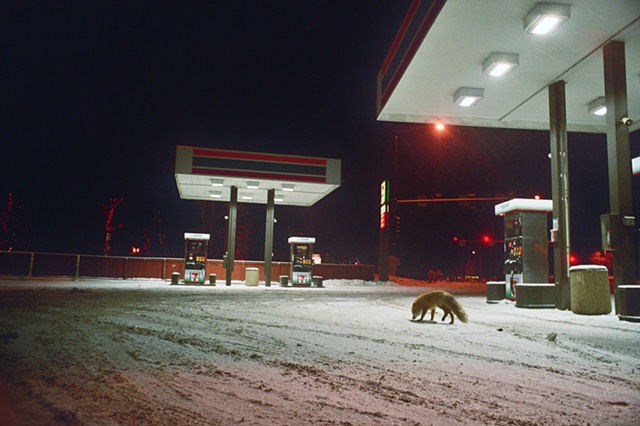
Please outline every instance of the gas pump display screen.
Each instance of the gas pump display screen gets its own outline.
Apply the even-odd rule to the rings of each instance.
[[[309,255],[309,247],[306,245],[296,245],[295,250],[293,261],[294,270],[307,270],[311,267],[313,262],[311,257]]]
[[[185,259],[187,266],[203,265],[206,261],[205,243],[202,241],[187,241],[187,254]]]
[[[189,240],[187,246],[187,250],[193,252],[203,252],[205,244],[201,241],[197,241]]]
[[[505,220],[505,238],[511,238],[515,237],[522,236],[522,220],[521,216],[514,216],[509,220]]]

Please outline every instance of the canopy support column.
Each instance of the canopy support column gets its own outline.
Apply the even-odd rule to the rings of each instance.
[[[236,229],[237,221],[237,208],[238,188],[235,186],[230,186],[230,197],[228,221],[227,250],[225,257],[224,267],[226,268],[226,285],[231,286],[232,273],[234,268],[235,258]]]
[[[569,210],[569,179],[568,156],[568,143],[566,114],[565,81],[558,81],[549,86],[550,141],[552,183],[553,223],[552,227],[555,231],[554,252],[554,277],[556,288],[556,308],[563,310],[570,309],[570,284],[569,277],[570,241]]]
[[[623,285],[635,285],[637,277],[636,264],[635,229],[635,221],[633,210],[631,175],[632,177],[629,134],[629,122],[623,119],[628,118],[625,46],[624,42],[613,41],[604,46],[603,51],[605,94],[607,110],[606,116],[607,130],[607,150],[611,220],[617,222],[610,228],[613,251],[613,273],[614,277],[616,314],[620,314],[620,304],[618,286]]]
[[[267,196],[266,221],[265,232],[264,262],[265,286],[269,287],[271,283],[272,264],[273,250],[274,225],[275,195],[275,189],[269,189]]]

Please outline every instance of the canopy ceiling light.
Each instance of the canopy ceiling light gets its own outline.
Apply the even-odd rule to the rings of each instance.
[[[294,185],[292,184],[287,183],[283,183],[282,185],[282,189],[283,191],[287,191],[291,192],[294,191]]]
[[[539,3],[524,17],[524,30],[529,33],[533,34],[542,35],[551,33],[558,29],[562,24],[570,18],[570,5],[566,4],[544,3]]]
[[[210,191],[210,197],[213,198],[221,198],[222,196],[222,192],[220,191]]]
[[[488,57],[487,57],[483,63],[483,73],[487,74],[494,77],[504,77],[513,71],[519,64],[519,55],[507,53],[494,52]]]
[[[604,97],[600,97],[596,99],[589,103],[588,108],[589,112],[592,114],[600,116],[605,115],[607,112],[606,104],[605,99]]]
[[[284,196],[282,195],[276,194],[274,197],[274,201],[277,202],[283,202],[284,200]]]
[[[454,104],[464,107],[468,107],[472,106],[476,104],[483,99],[484,89],[478,88],[474,88],[460,87],[454,95]]]
[[[224,185],[224,181],[223,179],[213,178],[215,179],[211,179],[211,186],[221,187]]]
[[[259,182],[255,181],[247,181],[247,188],[254,189],[258,189],[259,187]]]
[[[252,200],[253,198],[253,194],[249,193],[245,193],[240,195],[240,198],[244,200]]]

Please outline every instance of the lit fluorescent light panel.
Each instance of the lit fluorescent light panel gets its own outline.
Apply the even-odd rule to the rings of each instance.
[[[213,198],[221,198],[222,196],[222,195],[221,191],[210,191],[210,197]]]
[[[606,104],[605,99],[604,97],[600,97],[589,103],[588,108],[588,109],[590,113],[595,115],[602,116],[606,114],[607,112]]]
[[[552,33],[556,30],[566,21],[570,18],[570,5],[566,4],[544,3],[538,3],[527,15],[524,19],[524,30],[532,34],[541,35]]]
[[[294,186],[293,184],[283,183],[282,185],[282,189],[283,191],[287,191],[291,192],[294,191]]]
[[[253,181],[248,181],[247,184],[247,188],[254,189],[258,189],[259,187],[259,182]]]
[[[472,88],[460,87],[454,95],[454,104],[464,107],[468,107],[472,106],[476,104],[483,99],[484,89],[476,88]]]
[[[515,54],[507,53],[493,52],[483,63],[483,73],[487,74],[494,77],[504,77],[511,73],[519,64],[519,55]]]
[[[211,186],[213,186],[222,187],[224,183],[224,180],[222,179],[211,179]]]

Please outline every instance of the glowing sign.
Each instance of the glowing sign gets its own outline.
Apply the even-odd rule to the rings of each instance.
[[[380,229],[384,229],[388,226],[389,206],[385,204],[381,206],[380,215]]]
[[[389,200],[389,182],[388,180],[384,180],[381,185],[380,190],[381,188],[381,194],[380,205],[388,204]]]

